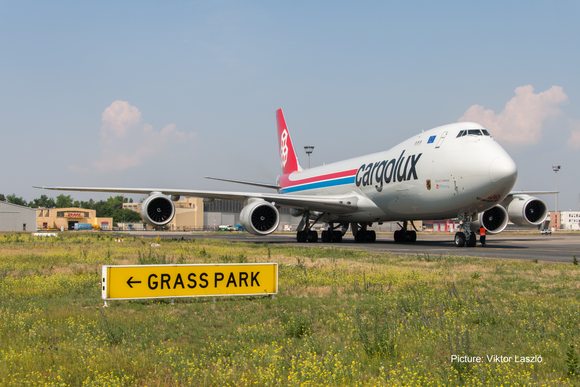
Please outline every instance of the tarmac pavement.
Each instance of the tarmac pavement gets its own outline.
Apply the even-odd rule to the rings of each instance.
[[[125,233],[135,236],[169,238],[182,238],[186,239],[197,238],[217,239],[250,243],[290,244],[308,247],[331,247],[355,248],[370,251],[390,252],[397,254],[419,255],[428,254],[432,256],[446,255],[465,256],[478,256],[492,258],[545,261],[550,262],[572,262],[574,253],[580,261],[580,233],[555,233],[551,235],[529,234],[505,233],[487,236],[487,247],[481,247],[478,241],[477,247],[469,247],[458,248],[454,246],[453,234],[444,234],[418,233],[416,242],[407,244],[394,243],[392,233],[378,233],[376,243],[355,243],[351,233],[346,234],[342,243],[297,243],[295,233],[275,233],[268,236],[257,236],[242,232],[205,232],[201,233],[183,232],[144,232],[134,231]]]

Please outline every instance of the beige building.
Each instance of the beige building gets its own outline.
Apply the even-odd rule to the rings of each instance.
[[[554,227],[557,231],[580,231],[580,211],[558,211],[558,216],[556,217],[554,216],[554,212],[550,211],[546,222],[548,222],[550,227]],[[552,218],[554,220],[552,223]]]
[[[175,202],[174,201],[175,209],[175,215],[171,222],[167,226],[169,230],[184,230],[203,229],[203,222],[204,218],[203,213],[203,199],[199,198],[183,198],[185,199]],[[135,211],[141,214],[141,203],[123,203],[123,208]]]
[[[96,210],[77,208],[39,208],[36,210],[37,222],[37,227],[41,229],[54,229],[75,230],[75,223],[84,224],[91,224],[95,228],[103,230],[112,230],[113,224],[113,218],[100,218],[96,217]]]

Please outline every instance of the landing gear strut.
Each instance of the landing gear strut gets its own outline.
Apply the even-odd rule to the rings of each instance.
[[[460,222],[460,231],[455,234],[454,242],[456,247],[465,247],[463,246],[472,247],[476,247],[476,235],[471,230],[470,224],[472,219],[472,215],[464,214],[459,214],[458,218]]]
[[[394,239],[396,243],[412,243],[416,242],[417,235],[415,226],[412,221],[411,224],[415,230],[408,230],[408,221],[404,221],[403,223],[398,225],[402,228],[394,232]]]
[[[297,236],[297,242],[318,242],[318,232],[311,229],[314,225],[325,213],[320,213],[314,220],[311,224],[310,221],[310,212],[306,211],[304,214],[302,219],[298,227]]]

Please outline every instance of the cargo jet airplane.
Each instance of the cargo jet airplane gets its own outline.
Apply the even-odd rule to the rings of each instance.
[[[318,232],[311,228],[320,221],[328,223],[328,229],[322,232],[321,242],[340,242],[350,226],[356,242],[375,242],[376,234],[370,227],[374,223],[397,221],[401,229],[394,232],[394,241],[400,243],[416,242],[417,235],[413,221],[458,218],[460,222],[460,231],[455,234],[454,243],[459,247],[476,245],[475,231],[483,226],[491,235],[501,232],[510,220],[517,225],[528,226],[541,224],[547,216],[547,206],[543,201],[529,195],[549,192],[511,192],[517,177],[517,166],[508,154],[481,125],[469,122],[453,123],[422,132],[388,150],[305,170],[300,166],[281,108],[276,112],[280,160],[282,171],[276,184],[260,183],[228,179],[220,180],[275,189],[277,193],[236,192],[150,188],[35,187],[56,190],[148,194],[140,209],[143,217],[150,225],[161,226],[168,224],[176,214],[174,204],[181,196],[204,198],[206,202],[216,199],[236,200],[244,205],[239,218],[242,225],[248,232],[257,235],[266,235],[276,231],[279,225],[279,207],[290,207],[293,215],[302,218],[297,231],[297,242],[318,242]]]

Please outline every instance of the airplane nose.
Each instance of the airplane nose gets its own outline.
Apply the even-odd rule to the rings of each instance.
[[[495,159],[490,166],[489,174],[492,182],[497,186],[503,185],[507,182],[514,183],[517,177],[517,167],[515,163],[511,157],[504,155],[505,156],[500,156]]]

